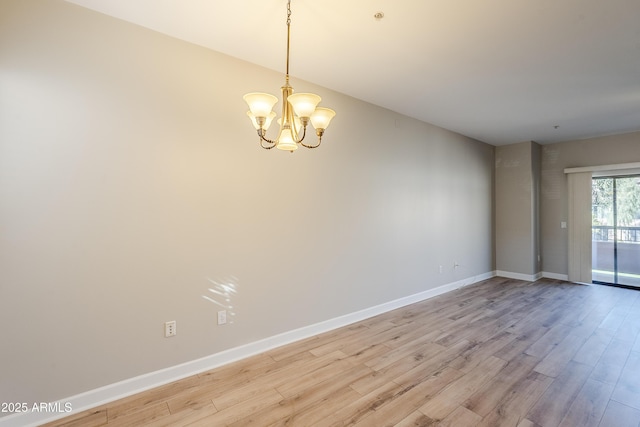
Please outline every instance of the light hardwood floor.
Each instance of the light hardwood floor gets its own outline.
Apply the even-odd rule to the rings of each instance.
[[[640,291],[593,285],[586,286],[545,279],[532,282],[495,278],[336,330],[90,410],[53,423],[46,426],[287,426],[433,426],[575,426],[638,427],[640,423]]]

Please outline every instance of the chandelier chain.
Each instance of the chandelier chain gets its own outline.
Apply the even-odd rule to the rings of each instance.
[[[291,1],[289,0],[288,0],[287,5],[287,19],[286,23],[287,27],[287,40],[286,63],[286,73],[285,77],[287,86],[289,83],[289,68],[290,46],[290,35],[291,13],[291,4],[290,6]]]

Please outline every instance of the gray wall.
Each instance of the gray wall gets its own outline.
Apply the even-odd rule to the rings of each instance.
[[[561,222],[568,221],[568,208],[567,179],[563,171],[566,168],[640,162],[640,132],[591,139],[565,142],[542,146],[541,181],[541,227],[543,271],[566,276],[568,272],[568,234],[567,229],[561,229]]]
[[[287,153],[261,150],[246,114],[242,94],[255,90],[279,92],[283,75],[57,0],[5,0],[0,3],[0,225],[0,321],[4,324],[0,373],[0,401],[50,401],[211,354],[493,270],[492,198],[494,147],[295,79],[291,83],[297,90],[318,92],[338,113],[318,150]],[[234,284],[232,325],[215,326],[217,305],[203,298],[216,283]],[[163,338],[163,322],[177,319],[177,337]]]
[[[540,214],[541,208],[540,194],[541,180],[541,168],[542,146],[532,141],[531,146],[532,190],[532,222],[531,227],[533,231],[533,246],[531,256],[531,260],[532,270],[535,275],[542,271],[542,249],[541,234],[540,230],[541,226]]]
[[[539,264],[537,260],[539,245],[539,203],[538,190],[539,186],[540,146],[533,142],[523,142],[504,146],[496,147],[495,177],[496,267],[499,272],[530,276],[539,272]]]

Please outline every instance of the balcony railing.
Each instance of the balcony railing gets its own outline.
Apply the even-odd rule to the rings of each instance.
[[[640,227],[617,227],[617,238],[618,242],[635,243],[640,243]],[[615,237],[614,226],[592,226],[592,240],[602,242],[613,242]]]

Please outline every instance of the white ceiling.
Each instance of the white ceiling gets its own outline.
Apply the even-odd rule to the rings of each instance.
[[[495,145],[500,145],[532,140],[543,144],[640,130],[640,0],[292,0],[291,75]],[[286,0],[67,0],[72,2],[277,71],[284,72],[286,32]],[[384,19],[375,20],[374,13],[384,12]]]

